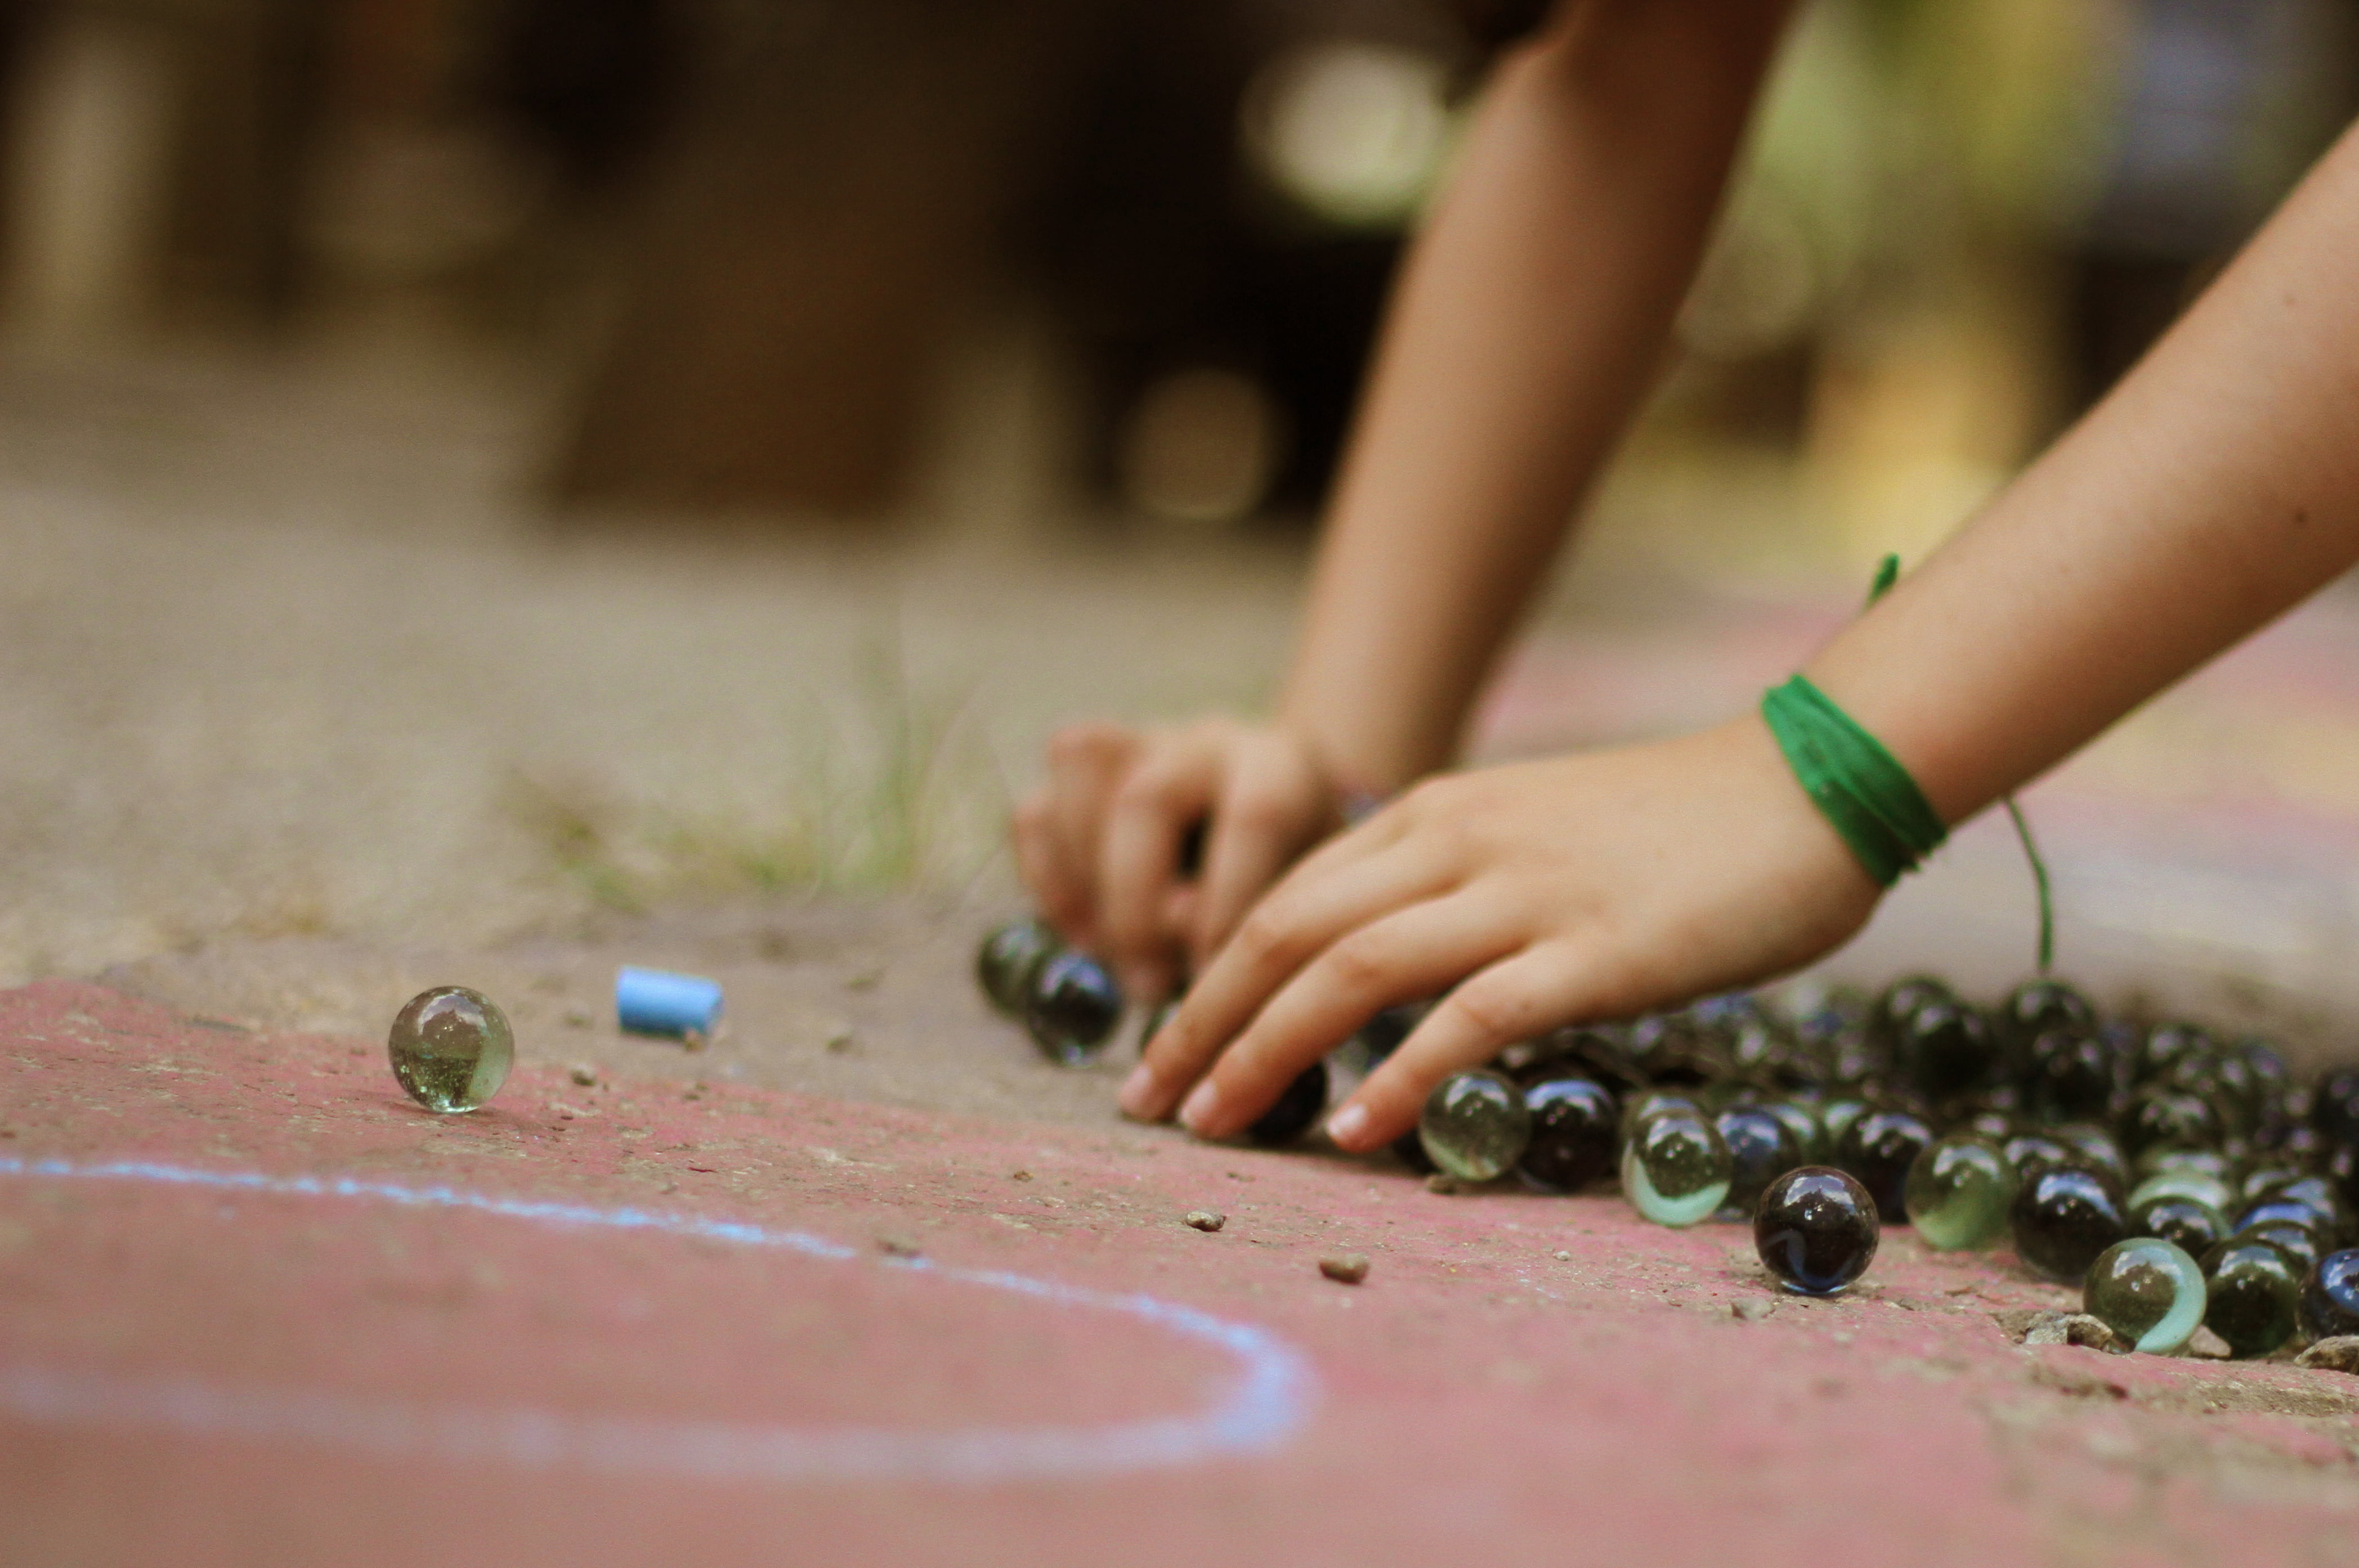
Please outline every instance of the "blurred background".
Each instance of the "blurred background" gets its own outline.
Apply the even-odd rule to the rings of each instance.
[[[674,898],[916,886],[955,901],[1010,896],[999,824],[1055,722],[1263,702],[1284,659],[1294,594],[1393,267],[1440,180],[1487,63],[1532,17],[1498,0],[0,0],[0,979],[285,933],[486,940]],[[2136,358],[2359,107],[2359,4],[2332,0],[1810,0],[1785,51],[1662,381],[1477,733],[1483,756],[1653,733],[1736,711],[1846,615],[1878,555],[1919,558]],[[2059,876],[2091,928],[2194,906],[2223,911],[2188,940],[2299,988],[2359,929],[2359,878],[2314,853],[2359,817],[2359,646],[2332,609],[2104,744],[2049,809],[2088,848]],[[2155,878],[2202,811],[2244,834],[2222,866]]]

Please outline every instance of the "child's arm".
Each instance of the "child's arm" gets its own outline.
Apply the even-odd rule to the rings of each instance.
[[[1643,393],[1702,246],[1739,136],[1791,0],[1590,0],[1560,5],[1545,33],[1502,60],[1438,210],[1404,272],[1340,485],[1277,722],[1267,726],[1215,722],[1144,734],[1107,724],[1075,727],[1051,745],[1049,779],[1016,813],[1018,861],[1037,900],[1068,937],[1112,957],[1134,995],[1157,996],[1168,985],[1173,947],[1183,944],[1201,969],[1252,901],[1296,855],[1332,825],[1339,793],[1389,793],[1451,760],[1472,698],[1599,467]],[[1201,894],[1190,902],[1175,887],[1182,834],[1210,816]]]
[[[2122,386],[1953,541],[1832,642],[1809,668],[1814,681],[1904,762],[1945,822],[1960,821],[2046,768],[2128,710],[2347,569],[2359,555],[2359,129],[2347,134],[2248,250]],[[1215,1137],[1246,1125],[1299,1071],[1382,1006],[1455,988],[1330,1123],[1343,1148],[1372,1149],[1412,1125],[1432,1083],[1560,1021],[1632,1013],[1794,968],[1846,938],[1872,910],[1876,888],[1805,798],[1760,719],[1748,716],[1687,740],[1440,779],[1316,852],[1250,913],[1123,1091],[1125,1110],[1160,1117],[1182,1100],[1190,1127]]]

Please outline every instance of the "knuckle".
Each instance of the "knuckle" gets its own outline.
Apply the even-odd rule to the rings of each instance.
[[[1382,939],[1364,931],[1341,939],[1330,951],[1325,964],[1334,980],[1349,992],[1358,994],[1381,989],[1394,968],[1391,953]]]
[[[1281,954],[1291,941],[1290,923],[1282,909],[1266,899],[1246,912],[1238,924],[1233,940],[1245,955],[1256,960],[1264,960]]]
[[[1465,1024],[1486,1040],[1509,1039],[1527,1029],[1530,1018],[1537,1013],[1536,998],[1518,982],[1477,979],[1464,983],[1451,993],[1448,1004]]]

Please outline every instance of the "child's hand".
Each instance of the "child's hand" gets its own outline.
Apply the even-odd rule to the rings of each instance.
[[[1200,1136],[1224,1137],[1249,1126],[1299,1073],[1385,1006],[1449,993],[1402,1045],[1329,1121],[1330,1135],[1345,1149],[1376,1149],[1414,1125],[1433,1083],[1562,1022],[1620,1017],[1788,971],[1830,950],[1862,926],[1879,897],[1875,885],[1803,793],[1762,722],[1750,717],[1677,741],[1448,776],[1430,781],[1308,857],[1253,909],[1156,1039],[1121,1094],[1126,1113],[1157,1120],[1182,1103],[1181,1119]]]
[[[1068,727],[1051,738],[1049,780],[1016,808],[1014,834],[1020,871],[1042,914],[1070,941],[1109,962],[1131,998],[1151,1002],[1169,993],[1183,953],[1193,971],[1207,964],[1249,906],[1299,854],[1337,825],[1337,796],[1302,738],[1285,728],[1211,718],[1180,727],[1137,730],[1103,723]],[[1183,866],[1183,845],[1203,823],[1201,869]]]

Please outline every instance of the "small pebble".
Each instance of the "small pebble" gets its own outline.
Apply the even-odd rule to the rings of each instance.
[[[1034,1179],[1029,1170],[1019,1170],[1011,1172],[1010,1179],[1018,1181],[1028,1181]]]
[[[2302,1367],[2326,1369],[2349,1374],[2359,1373],[2359,1335],[2339,1335],[2318,1340],[2295,1357],[2296,1364]]]
[[[1561,1262],[1571,1261],[1571,1256],[1568,1250],[1559,1249],[1552,1254],[1555,1259]]]
[[[1221,1230],[1225,1223],[1225,1216],[1218,1212],[1200,1209],[1190,1212],[1183,1216],[1183,1223],[1189,1226],[1206,1233],[1215,1233]]]
[[[2134,1346],[2100,1319],[2087,1313],[2042,1312],[2033,1321],[2022,1340],[2028,1346],[2066,1345],[2096,1348],[2116,1354],[2127,1354]]]
[[[1765,1299],[1748,1298],[1735,1301],[1731,1303],[1731,1314],[1739,1321],[1756,1322],[1764,1320],[1776,1310],[1777,1302]]]
[[[920,1256],[921,1249],[916,1241],[904,1236],[887,1234],[877,1236],[877,1245],[881,1251],[892,1257],[913,1258]]]
[[[570,1074],[572,1083],[581,1086],[594,1086],[599,1080],[595,1068],[588,1064],[577,1063],[571,1068]]]
[[[1425,1185],[1428,1191],[1438,1193],[1450,1194],[1461,1192],[1461,1185],[1455,1178],[1444,1172],[1436,1171],[1425,1177]]]
[[[2233,1358],[2234,1351],[2225,1340],[2207,1327],[2199,1325],[2193,1332],[2180,1354],[2194,1358],[2223,1360]]]
[[[1371,1262],[1365,1254],[1345,1253],[1324,1256],[1319,1261],[1320,1271],[1325,1278],[1343,1283],[1356,1285],[1364,1280],[1370,1271]]]

